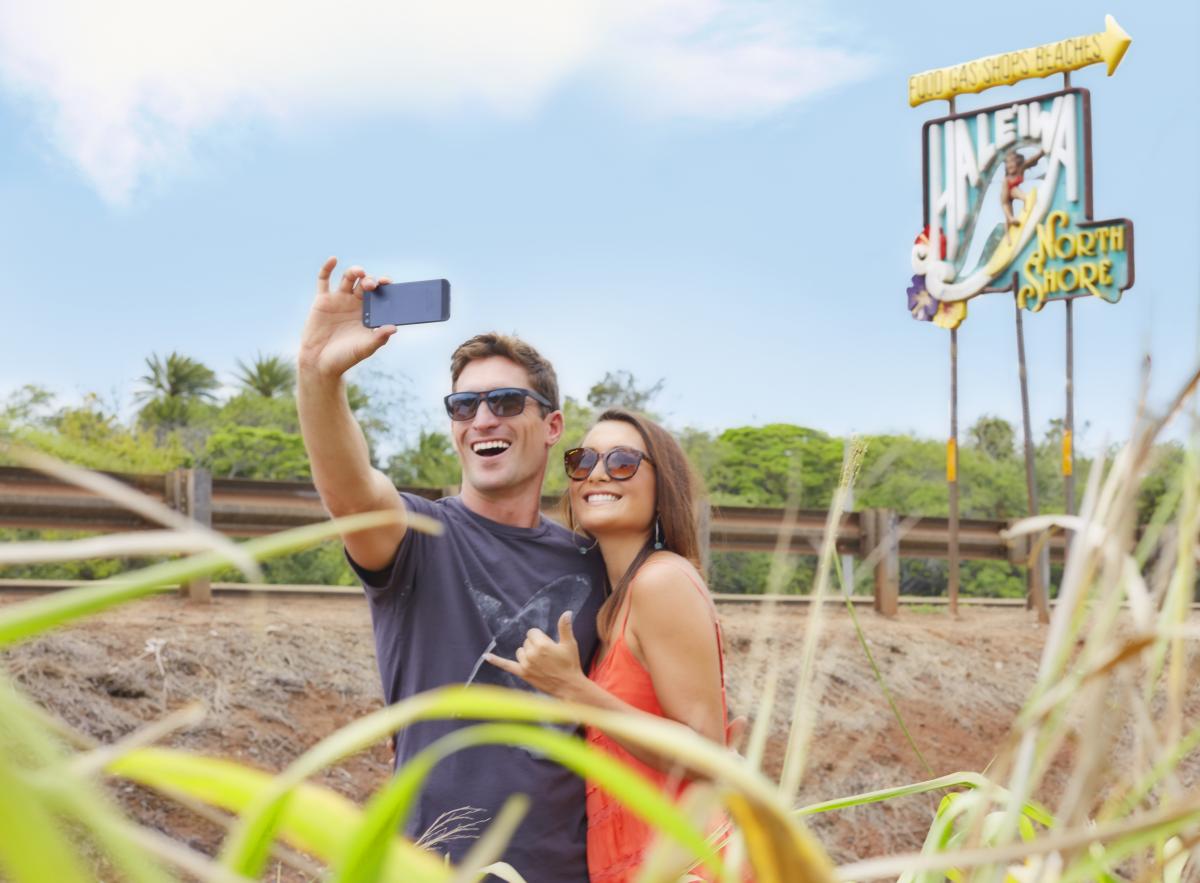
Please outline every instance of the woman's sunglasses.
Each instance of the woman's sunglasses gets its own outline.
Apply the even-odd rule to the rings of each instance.
[[[481,392],[456,392],[446,396],[444,402],[447,413],[451,420],[460,422],[473,419],[477,412],[480,402],[486,400],[489,409],[495,417],[513,417],[522,413],[525,407],[526,397],[532,398],[545,408],[553,410],[553,405],[543,396],[532,390],[521,388],[498,388],[489,391]]]
[[[603,455],[594,449],[587,447],[569,449],[564,454],[564,465],[567,477],[574,481],[583,481],[591,474],[598,462],[603,458],[607,474],[611,479],[622,481],[632,478],[637,472],[643,459],[653,465],[653,460],[645,453],[636,449],[624,447],[615,447]]]

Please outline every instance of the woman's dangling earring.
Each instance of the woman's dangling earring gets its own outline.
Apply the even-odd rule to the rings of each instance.
[[[598,543],[598,539],[594,538],[591,546],[577,546],[578,550],[581,555],[585,555],[590,551],[595,548]],[[573,523],[572,530],[573,537],[579,536],[575,525]]]
[[[655,529],[655,535],[654,550],[662,550],[664,547],[661,525],[661,518],[656,514]]]

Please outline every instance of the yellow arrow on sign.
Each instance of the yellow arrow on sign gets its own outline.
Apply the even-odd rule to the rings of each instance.
[[[1107,15],[1104,32],[1070,38],[1035,47],[991,56],[953,66],[923,72],[909,77],[909,104],[915,106],[933,100],[946,100],[960,94],[975,93],[1000,85],[1009,85],[1025,79],[1040,78],[1104,62],[1109,76],[1113,74],[1132,40],[1111,15]]]

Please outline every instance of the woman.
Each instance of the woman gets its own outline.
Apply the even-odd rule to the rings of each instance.
[[[715,610],[697,567],[699,550],[694,483],[687,458],[675,439],[656,423],[618,408],[604,412],[579,447],[566,452],[563,461],[570,481],[567,515],[571,529],[584,531],[601,550],[612,590],[597,617],[600,644],[589,675],[583,673],[571,631],[569,611],[559,619],[559,642],[537,630],[532,631],[512,661],[489,655],[489,661],[557,698],[620,711],[637,710],[674,720],[723,745],[727,737],[721,640]],[[589,783],[587,798],[589,874],[593,883],[632,880],[655,832],[607,794]],[[684,786],[677,763],[589,727],[586,734],[590,744],[615,756],[664,789],[677,794]]]

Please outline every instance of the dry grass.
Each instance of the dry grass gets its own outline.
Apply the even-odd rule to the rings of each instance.
[[[222,596],[210,607],[191,605],[172,597],[147,599],[20,645],[4,654],[25,692],[91,737],[110,742],[195,698],[214,708],[202,726],[173,735],[166,744],[247,761],[275,771],[322,737],[381,704],[366,602],[350,598],[258,599]],[[867,614],[864,622],[872,647],[921,746],[939,773],[984,767],[1011,724],[1033,679],[1045,632],[1026,612],[980,609],[955,622],[943,613],[903,613],[895,622]],[[824,685],[810,765],[799,799],[803,803],[915,781],[926,776],[894,723],[843,611],[828,613],[815,669]],[[814,817],[810,823],[839,862],[919,847],[937,802],[930,798],[916,797]],[[807,616],[803,608],[779,608],[760,640],[753,610],[734,604],[721,610],[727,646],[730,707],[754,716],[763,684],[747,650],[758,639],[773,657],[794,661]],[[221,831],[194,821],[144,790],[122,785],[127,805],[140,818],[178,831],[211,852]],[[383,747],[353,762],[337,766],[323,781],[362,801],[389,775]],[[765,771],[779,776],[795,689],[785,675],[770,729]],[[145,643],[161,639],[162,672]]]

